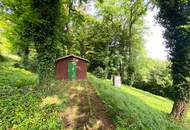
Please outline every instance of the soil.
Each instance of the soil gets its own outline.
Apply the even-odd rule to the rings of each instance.
[[[111,118],[106,110],[105,106],[101,100],[96,94],[93,88],[89,82],[71,82],[71,84],[68,88],[67,91],[69,99],[67,107],[60,114],[60,118],[63,120],[65,127],[64,129],[69,130],[115,130],[116,128]]]

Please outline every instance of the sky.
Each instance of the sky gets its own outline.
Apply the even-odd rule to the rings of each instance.
[[[143,36],[145,40],[145,47],[147,51],[149,57],[162,60],[166,60],[167,58],[167,52],[164,43],[163,33],[164,29],[162,26],[157,23],[154,17],[155,17],[158,11],[156,8],[152,10],[149,9],[147,12],[146,16],[144,17],[145,23],[145,27],[149,28],[145,31],[146,33],[142,34],[145,36]]]

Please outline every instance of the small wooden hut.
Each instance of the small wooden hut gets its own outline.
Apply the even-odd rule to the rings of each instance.
[[[58,58],[56,61],[55,65],[56,67],[56,79],[59,80],[87,80],[87,66],[88,60],[85,59],[74,55],[69,55],[67,56]]]

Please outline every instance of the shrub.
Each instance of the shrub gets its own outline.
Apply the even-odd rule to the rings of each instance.
[[[107,76],[106,77],[106,72],[102,67],[98,67],[94,69],[96,70],[93,71],[93,74],[97,76],[99,78],[106,78]]]

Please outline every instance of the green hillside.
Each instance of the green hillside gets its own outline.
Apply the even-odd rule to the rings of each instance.
[[[60,105],[44,103],[45,100],[48,94],[47,92],[51,90],[47,90],[47,86],[45,90],[44,91],[43,87],[39,88],[36,87],[37,77],[37,75],[31,72],[24,69],[12,67],[16,60],[14,59],[16,58],[10,58],[4,57],[6,61],[0,62],[0,130],[12,129],[13,130],[32,130],[53,129],[51,130],[57,129],[61,129],[61,124],[58,119],[57,115],[59,108]]]
[[[190,120],[190,112],[189,110],[185,120],[181,122],[177,122],[168,117],[168,115],[171,110],[173,102],[169,99],[154,95],[144,91],[128,86],[123,86],[119,88],[113,87],[111,81],[99,79],[89,73],[89,82],[66,82],[60,81],[52,82],[50,86],[42,86],[42,88],[36,88],[35,82],[36,84],[37,76],[35,74],[23,69],[13,67],[14,61],[13,59],[8,59],[1,63],[0,72],[0,107],[0,129],[10,128],[17,129],[62,129],[83,127],[86,123],[86,128],[108,128],[120,130],[190,130],[188,123]],[[94,95],[92,86],[100,99]],[[81,117],[81,114],[89,116]],[[77,107],[77,110],[74,114],[73,112]],[[100,120],[104,124],[99,124]],[[84,119],[82,123],[81,118]],[[75,121],[73,123],[74,117]]]
[[[133,88],[128,86],[124,86],[124,85],[120,88],[116,88],[112,86],[110,81],[108,80],[102,80],[90,75],[89,78],[97,93],[101,98],[106,105],[114,121],[117,125],[117,128],[120,130],[124,129],[131,130],[183,130],[188,129],[187,122],[189,122],[190,120],[190,111],[188,111],[188,115],[185,121],[181,122],[182,123],[172,121],[172,120],[168,118],[168,115],[171,110],[173,102],[171,100],[158,96],[149,93],[144,91]]]

